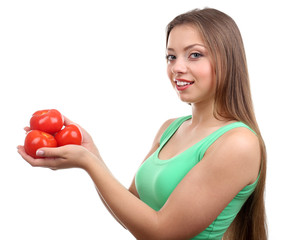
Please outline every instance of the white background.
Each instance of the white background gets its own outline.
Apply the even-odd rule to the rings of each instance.
[[[0,239],[10,240],[19,239],[41,240],[52,239],[133,239],[133,237],[112,218],[100,202],[92,182],[84,171],[77,169],[54,171],[47,169],[32,168],[17,154],[16,146],[23,143],[25,135],[23,127],[28,125],[31,114],[37,110],[48,108],[56,108],[71,119],[85,127],[92,135],[110,169],[122,184],[128,187],[139,165],[149,150],[156,132],[163,122],[170,118],[191,114],[189,107],[179,101],[167,78],[165,58],[165,26],[177,15],[195,8],[213,7],[223,11],[233,17],[240,29],[244,40],[248,61],[254,103],[258,121],[268,148],[268,171],[266,201],[270,240],[283,239],[284,229],[285,203],[284,187],[285,183],[285,102],[285,26],[286,18],[282,5],[283,1],[276,0],[268,1],[172,1],[131,1],[123,0],[119,1],[55,0],[44,1],[38,0],[1,0],[0,5],[0,81],[1,132],[0,145],[1,150],[0,171]]]

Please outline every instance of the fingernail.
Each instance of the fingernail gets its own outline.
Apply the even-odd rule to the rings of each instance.
[[[39,156],[43,156],[44,155],[44,151],[42,150],[37,150],[36,155]]]

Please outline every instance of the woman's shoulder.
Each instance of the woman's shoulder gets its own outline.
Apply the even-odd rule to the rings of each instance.
[[[173,118],[169,119],[164,122],[159,130],[162,135],[167,129],[173,125],[179,125],[183,122],[191,118],[193,116],[189,115],[187,116],[185,116]]]
[[[164,122],[163,123],[159,129],[156,135],[154,143],[155,142],[156,144],[160,144],[160,141],[163,135],[166,134],[166,133],[172,126],[173,125],[180,121],[181,121],[186,118],[188,118],[188,116],[183,116],[185,117],[179,117],[171,118],[167,120]]]
[[[158,131],[156,138],[157,138],[157,142],[160,142],[160,140],[163,134],[171,125],[171,124],[175,122],[178,118],[173,118],[166,120],[161,126]]]
[[[259,142],[258,138],[254,131],[246,125],[245,124],[241,124],[236,127],[232,129],[225,134],[224,140],[230,143],[236,143],[238,146],[246,148],[250,148],[248,147],[254,144],[255,145],[256,143],[256,146]],[[241,122],[236,122],[239,123]]]
[[[230,164],[237,167],[242,166],[245,171],[249,171],[249,176],[251,176],[250,183],[256,180],[260,165],[261,158],[260,155],[260,147],[259,140],[256,134],[250,129],[246,127],[238,127],[232,129],[221,136],[210,148],[210,153],[217,154],[215,155],[220,155],[220,153],[225,156],[229,156],[227,164]]]
[[[233,125],[233,127],[230,127],[218,140],[217,147],[220,148],[228,149],[228,151],[233,152],[239,152],[243,153],[244,152],[248,153],[253,152],[259,152],[259,140],[257,136],[253,130],[246,125],[240,122],[233,122],[225,127]]]

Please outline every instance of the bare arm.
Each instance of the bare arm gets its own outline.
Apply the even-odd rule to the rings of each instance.
[[[95,161],[86,169],[95,183],[106,202],[113,212],[133,235],[138,239],[184,239],[193,237],[206,228],[217,216],[238,192],[257,177],[258,170],[257,165],[258,160],[254,161],[252,159],[259,159],[259,154],[252,149],[258,149],[258,145],[256,141],[252,139],[245,145],[245,136],[239,136],[227,134],[222,144],[222,139],[214,144],[203,160],[192,169],[176,188],[160,211],[156,212],[122,186],[103,166]]]
[[[236,194],[245,186],[253,182],[257,177],[259,166],[259,146],[256,137],[243,130],[241,133],[236,130],[236,134],[228,134],[214,144],[203,160],[192,169],[173,192],[166,203],[160,211],[156,212],[136,197],[129,194],[130,193],[113,178],[108,179],[109,185],[101,185],[100,182],[109,178],[101,170],[102,176],[96,176],[92,174],[99,171],[91,171],[90,175],[94,181],[98,183],[100,191],[114,213],[137,239],[184,239],[193,237],[205,229],[219,214],[227,205]],[[113,198],[114,194],[118,197]]]
[[[260,159],[258,142],[256,137],[247,130],[236,129],[227,133],[213,144],[208,151],[202,161],[198,164],[189,172],[172,193],[166,203],[160,211],[156,212],[137,197],[134,188],[131,184],[130,191],[120,184],[114,177],[103,162],[99,155],[90,152],[79,146],[69,146],[53,149],[50,148],[44,149],[44,156],[50,158],[46,159],[33,159],[23,153],[23,148],[19,147],[19,153],[33,166],[40,166],[54,168],[80,167],[86,170],[92,179],[105,202],[122,224],[138,239],[177,239],[185,239],[193,237],[206,228],[219,214],[242,188],[253,181],[257,177]]]

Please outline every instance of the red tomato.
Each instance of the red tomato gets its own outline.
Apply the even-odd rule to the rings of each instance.
[[[42,110],[35,112],[32,116],[30,120],[30,126],[31,130],[38,130],[52,134],[54,134],[62,129],[64,123],[64,119],[62,115],[58,110],[54,109],[50,109],[46,110]]]
[[[58,146],[62,146],[66,145],[71,144],[81,145],[82,141],[82,134],[80,128],[74,124],[69,124],[71,125],[68,125],[63,129],[56,134],[55,136]]]
[[[27,135],[25,139],[24,148],[27,154],[33,157],[34,158],[39,158],[36,156],[36,152],[39,148],[46,147],[57,147],[57,143],[54,137],[50,134],[37,130],[31,130]]]

